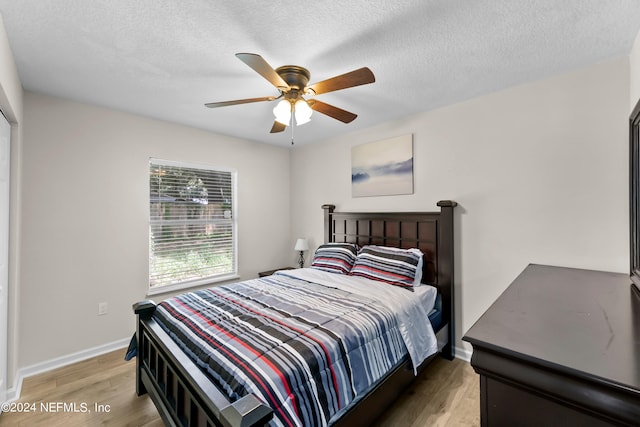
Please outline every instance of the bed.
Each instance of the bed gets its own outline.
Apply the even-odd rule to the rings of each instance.
[[[336,212],[334,205],[324,205],[324,248],[331,249],[352,244],[361,249],[352,270],[354,276],[337,274],[329,268],[310,268],[282,271],[270,276],[185,294],[158,304],[146,300],[133,305],[138,318],[137,326],[136,391],[138,395],[149,394],[166,425],[203,426],[249,426],[296,423],[338,426],[369,425],[402,393],[420,371],[439,354],[450,360],[454,355],[454,281],[453,212],[456,202],[440,201],[440,212],[398,213],[370,213]],[[273,339],[264,337],[266,329],[281,331],[281,324],[291,321],[286,331],[301,329],[300,341],[289,340],[289,346],[298,350],[295,356],[283,356],[269,350],[269,357],[258,356],[255,369],[258,374],[236,372],[234,366],[221,366],[208,352],[234,352],[236,325],[226,326],[224,317],[242,318],[252,342]],[[375,285],[375,292],[389,292],[389,297],[376,297],[373,289],[364,293],[356,289],[363,283],[377,282],[378,278],[369,276],[371,270],[363,258],[364,247],[373,251],[391,248],[418,249],[423,254],[417,267],[420,271],[422,287]],[[394,325],[401,310],[390,303],[396,294],[399,299],[430,301],[425,319],[408,328],[401,323],[396,326],[364,325],[363,330],[384,330],[385,341],[377,337],[351,345],[352,338],[321,341],[319,335],[343,337],[345,327],[370,318],[395,318],[387,325]],[[278,366],[273,372],[279,372],[284,357],[296,360],[313,381],[300,381],[282,393],[290,398],[279,401],[280,390],[261,392],[244,383],[243,377],[255,376],[257,383],[269,381],[269,374],[262,371]],[[307,303],[303,308],[273,305],[273,300],[292,301],[290,294],[311,296],[322,303]],[[310,399],[329,403],[330,408],[310,409],[300,406],[307,392],[302,383],[322,396]],[[195,322],[184,315],[186,310],[193,313],[218,335],[202,335],[184,326]],[[233,305],[232,316],[207,309],[196,310],[188,304],[219,304]],[[244,356],[234,353],[230,363],[239,367],[245,363]],[[315,359],[316,353],[328,353],[330,364]],[[308,319],[322,325],[321,329],[306,329]],[[410,338],[419,331],[436,341]],[[187,340],[210,343],[206,351]],[[349,354],[342,364],[334,352]],[[294,412],[301,418],[289,419],[286,410]],[[319,257],[312,264],[316,267],[323,267]],[[384,300],[388,313],[380,308],[380,300]],[[262,306],[257,319],[251,314]],[[429,288],[438,290],[423,298]],[[304,374],[285,374],[292,378]],[[411,314],[407,319],[416,319],[417,315]],[[173,318],[183,320],[174,325]]]

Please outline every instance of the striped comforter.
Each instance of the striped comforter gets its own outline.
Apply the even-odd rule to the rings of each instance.
[[[184,294],[166,300],[159,305],[154,316],[156,320],[232,401],[252,392],[275,411],[271,425],[298,426],[325,426],[334,420],[349,403],[364,393],[407,354],[407,348],[394,310],[376,299],[284,274],[271,276]]]

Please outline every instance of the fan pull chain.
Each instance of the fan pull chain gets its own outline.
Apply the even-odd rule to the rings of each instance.
[[[291,144],[293,147],[294,143],[294,129],[295,125],[294,123],[294,119],[292,116],[291,121]]]

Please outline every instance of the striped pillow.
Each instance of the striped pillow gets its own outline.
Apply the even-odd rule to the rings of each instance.
[[[351,275],[365,277],[371,279],[385,282],[394,285],[403,287],[413,291],[413,286],[419,286],[422,275],[422,252],[418,249],[403,249],[379,246],[369,245],[363,247],[358,254],[354,265],[350,273]]]
[[[340,274],[348,274],[350,271],[356,259],[357,251],[357,247],[355,244],[343,243],[328,243],[319,246],[316,251],[311,266],[313,268]]]

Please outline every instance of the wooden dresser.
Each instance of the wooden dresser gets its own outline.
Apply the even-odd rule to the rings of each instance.
[[[640,425],[640,297],[626,274],[536,265],[529,265],[462,338],[473,345],[471,364],[480,377],[482,426],[583,426]]]

